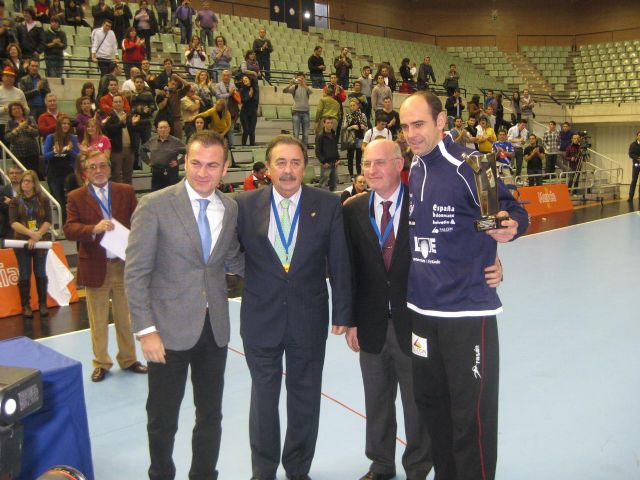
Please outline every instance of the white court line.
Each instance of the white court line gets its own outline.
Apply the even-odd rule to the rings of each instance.
[[[555,228],[550,230],[529,234],[517,238],[518,242],[519,241],[527,238],[550,233],[556,232],[562,230],[571,228],[580,227],[587,224],[598,222],[611,220],[615,219],[629,215],[635,214],[640,216],[640,211],[635,211],[633,212],[629,212],[624,214],[616,215],[610,217],[598,219],[567,226]]]
[[[63,334],[51,335],[46,337],[35,339],[35,341],[39,342],[44,341],[50,339],[58,338],[71,335],[78,333],[84,332],[90,330],[90,328],[84,328],[86,329],[76,330],[71,332],[61,333]],[[72,307],[68,306],[66,307],[70,308]],[[65,308],[63,307],[58,307],[61,308]]]

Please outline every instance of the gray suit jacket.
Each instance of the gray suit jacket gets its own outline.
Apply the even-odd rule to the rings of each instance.
[[[217,345],[222,347],[228,344],[230,333],[225,264],[230,273],[244,275],[244,258],[240,251],[236,232],[237,206],[235,201],[216,191],[225,208],[222,230],[207,263],[204,262],[198,228],[183,180],[175,185],[143,197],[132,217],[132,226],[126,253],[125,281],[134,333],[154,325],[161,335],[165,348],[180,351],[189,349],[195,345],[203,329],[207,305],[212,328]]]

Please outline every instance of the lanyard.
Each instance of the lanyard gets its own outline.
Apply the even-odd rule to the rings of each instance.
[[[380,247],[383,248],[384,244],[389,236],[394,223],[394,219],[397,212],[401,207],[404,190],[404,184],[401,183],[400,187],[400,191],[397,198],[396,207],[392,216],[386,227],[384,234],[382,235],[375,219],[375,213],[374,215],[373,205],[375,194],[373,191],[370,196],[369,207],[370,221],[374,230],[379,241]]]
[[[29,217],[31,220],[33,217],[33,211],[34,209],[33,200],[31,200],[28,205],[24,198],[21,197],[20,200],[21,204],[24,206]],[[34,197],[32,198],[35,198],[35,194]]]
[[[106,207],[103,202],[96,193],[93,187],[94,186],[88,187],[92,195],[98,203],[104,213],[106,213],[109,219],[113,218],[112,217],[111,201],[112,197],[112,186],[109,182],[108,191],[108,202]]]
[[[294,215],[291,225],[288,238],[289,239],[285,240],[284,232],[278,211],[276,205],[273,193],[272,192],[271,199],[271,204],[275,219],[276,225],[281,242],[285,250],[288,259],[289,253],[289,248],[292,244],[294,232],[298,221],[301,205],[301,195],[300,197]]]

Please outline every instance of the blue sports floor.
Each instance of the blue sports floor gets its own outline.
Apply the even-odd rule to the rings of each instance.
[[[640,478],[640,316],[637,305],[640,300],[640,214],[633,213],[525,237],[500,248],[505,280],[499,291],[506,310],[499,318],[501,353],[500,420],[497,478],[502,480],[557,479],[605,480],[635,480]],[[82,362],[96,480],[143,480],[148,466],[145,404],[146,378],[114,369],[104,382],[95,384],[89,380],[92,354],[87,330],[44,339],[42,343]],[[347,349],[344,337],[331,337],[328,343],[324,376],[322,412],[317,451],[310,475],[315,480],[357,479],[367,471],[369,464],[364,454],[365,424],[361,376],[356,354]],[[232,330],[223,407],[223,438],[219,465],[220,479],[249,479],[251,473],[248,437],[249,377],[238,332],[240,303],[231,300]],[[177,479],[186,479],[190,460],[190,438],[194,415],[190,388],[183,403],[174,456],[178,471]],[[398,479],[405,479],[400,462],[403,434],[402,418],[399,414],[397,461]]]

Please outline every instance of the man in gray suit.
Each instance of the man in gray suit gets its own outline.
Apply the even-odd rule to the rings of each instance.
[[[225,265],[231,273],[243,275],[244,262],[236,235],[237,204],[215,189],[227,169],[227,155],[223,137],[211,131],[195,133],[189,142],[185,159],[186,181],[143,197],[133,216],[126,261],[125,280],[134,330],[140,340],[144,357],[149,363],[149,390],[147,404],[149,445],[151,461],[148,477],[153,480],[170,480],[176,477],[172,454],[180,406],[185,388],[187,373],[190,366],[196,410],[196,422],[192,439],[192,460],[189,476],[192,480],[216,480],[218,475],[216,468],[221,438],[221,410],[224,374],[230,330],[225,271]]]
[[[269,145],[266,155],[273,186],[248,192],[238,197],[238,234],[245,251],[247,265],[241,311],[241,331],[246,357],[252,380],[250,415],[250,437],[253,479],[274,480],[281,460],[289,480],[307,480],[315,449],[318,431],[322,374],[329,319],[328,293],[326,275],[328,269],[332,293],[332,334],[343,334],[351,324],[351,280],[349,259],[339,197],[319,189],[301,185],[307,160],[307,150],[300,141],[290,136],[278,136]],[[285,352],[287,399],[287,429],[282,453],[278,407]]]

